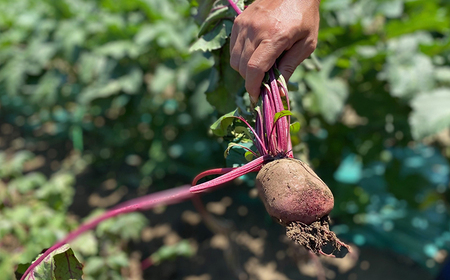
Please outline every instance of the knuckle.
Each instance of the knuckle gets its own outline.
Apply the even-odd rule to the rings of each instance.
[[[233,26],[240,26],[242,23],[244,19],[245,21],[245,17],[243,17],[240,15],[238,15],[234,20]]]
[[[269,30],[268,38],[273,38],[272,41],[277,43],[278,44],[283,46],[286,48],[291,45],[292,39],[292,33],[282,28],[274,27]],[[271,36],[269,35],[272,34]]]
[[[263,69],[263,68],[260,62],[255,60],[256,59],[252,59],[247,63],[247,67],[248,71],[259,73],[257,72],[264,72],[269,70]]]
[[[307,52],[310,54],[316,49],[317,45],[317,39],[312,39],[314,40],[311,40],[307,43],[306,48]]]

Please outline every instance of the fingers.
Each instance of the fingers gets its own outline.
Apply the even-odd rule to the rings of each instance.
[[[241,14],[235,19],[232,31],[230,45],[230,65],[235,70],[245,79],[245,86],[253,102],[257,101],[260,93],[261,84],[265,74],[274,64],[276,59],[280,59],[278,66],[284,77],[288,80],[298,65],[313,52],[316,44],[319,18],[318,13],[318,1],[294,1],[270,0],[256,0],[258,5],[252,4]]]
[[[244,39],[239,35],[235,40],[234,48],[231,51],[231,56],[230,63],[233,69],[239,72],[246,81],[245,84],[246,89],[250,96],[252,102],[256,102],[259,96],[262,81],[266,72],[272,67],[276,60],[282,53],[286,49],[287,43],[280,42],[275,44],[271,41],[261,41],[256,50],[250,39]],[[287,82],[299,64],[311,54],[315,50],[316,44],[316,39],[310,37],[307,37],[297,42],[283,54],[278,64],[278,68]]]
[[[255,48],[250,39],[246,39],[246,43],[245,41],[244,47],[241,54],[239,66],[239,72],[244,79],[246,79],[247,75],[247,71],[248,63],[251,57],[255,50]]]
[[[251,55],[251,57],[248,61],[245,74],[246,84],[245,83],[246,88],[252,99],[254,102],[259,97],[261,84],[265,74],[273,65],[275,62],[276,58],[280,56],[286,47],[287,43],[280,41],[276,43],[269,41],[261,41],[261,42],[256,49]]]
[[[239,72],[239,68],[241,57],[242,50],[244,46],[243,47],[244,44],[242,36],[237,37],[237,35],[233,35],[233,31],[230,43],[230,64],[233,69]],[[234,31],[234,26],[233,29]]]
[[[316,41],[309,39],[309,37],[304,38],[304,39],[297,42],[283,55],[278,64],[278,68],[281,73],[287,82],[299,64],[309,56],[315,49],[316,45]]]
[[[263,38],[268,36],[254,31],[259,29],[251,25],[254,21],[250,22],[239,20],[242,14],[237,17],[233,26],[230,41],[230,64],[233,69],[239,72],[242,77],[246,80],[246,89],[249,93],[253,101],[257,101],[260,93],[261,84],[265,74],[275,62],[276,58],[280,56],[285,49],[289,47],[289,36],[285,36],[280,39],[275,35],[269,39],[263,40]]]

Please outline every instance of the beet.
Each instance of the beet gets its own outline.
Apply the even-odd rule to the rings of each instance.
[[[304,246],[309,250],[317,254],[330,255],[323,252],[322,249],[328,244],[332,245],[333,251],[338,250],[343,246],[349,248],[345,243],[341,242],[329,228],[329,219],[328,215],[334,207],[334,199],[332,193],[328,187],[308,165],[299,160],[290,158],[284,158],[272,161],[266,164],[258,173],[255,183],[260,197],[263,202],[268,213],[275,221],[287,227],[287,236],[296,243]]]
[[[256,186],[268,212],[276,221],[283,225],[286,225],[291,222],[298,221],[306,224],[310,224],[330,213],[334,205],[334,199],[330,190],[327,186],[314,172],[308,165],[297,159],[285,158],[272,161],[264,166],[259,172],[256,178]]]

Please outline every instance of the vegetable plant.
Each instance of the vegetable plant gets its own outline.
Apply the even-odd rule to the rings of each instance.
[[[256,186],[267,211],[277,222],[286,227],[287,231],[287,236],[295,242],[306,247],[311,253],[333,256],[334,250],[338,250],[343,246],[349,250],[349,246],[339,240],[329,228],[329,214],[333,207],[334,203],[333,195],[327,186],[308,165],[301,161],[293,158],[293,154],[290,134],[291,130],[298,130],[299,123],[291,123],[291,114],[287,84],[274,65],[267,73],[262,85],[260,97],[257,103],[250,105],[254,119],[248,120],[241,113],[241,108],[219,118],[211,127],[214,133],[219,135],[229,130],[242,134],[241,140],[251,141],[256,149],[250,148],[238,143],[232,144],[247,149],[246,158],[251,160],[243,166],[231,168],[221,168],[209,170],[201,173],[195,177],[191,185],[187,185],[144,196],[121,204],[92,220],[87,222],[45,251],[28,268],[23,274],[21,279],[34,279],[38,270],[42,270],[43,261],[56,251],[60,250],[69,242],[81,234],[93,228],[103,221],[122,214],[150,209],[160,205],[165,205],[177,203],[183,200],[196,198],[198,194],[215,189],[225,183],[235,179],[250,172],[258,172],[256,179]],[[222,10],[228,12],[230,7],[238,14],[242,11],[232,0],[228,0],[229,6],[212,8],[212,16],[216,15],[216,19],[223,15],[219,13],[218,17],[216,12]],[[222,175],[209,181],[198,184],[199,180],[210,175]],[[324,252],[323,247],[330,243],[334,249],[331,253]],[[255,123],[252,128],[251,122]]]

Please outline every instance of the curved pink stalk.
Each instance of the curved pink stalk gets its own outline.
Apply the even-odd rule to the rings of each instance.
[[[143,210],[147,210],[160,205],[170,205],[190,198],[194,196],[189,190],[191,186],[187,185],[151,194],[122,203],[98,217],[85,223],[48,249],[34,262],[30,266],[25,272],[21,278],[21,280],[25,280],[29,275],[29,279],[35,279],[33,271],[48,255],[54,251],[77,237],[81,234],[97,226],[100,222],[122,214]]]
[[[262,118],[260,108],[258,107],[259,108],[255,108],[256,115],[255,126],[256,134],[261,136],[260,137],[262,142],[262,144],[259,144],[257,141],[257,148],[260,154],[262,155],[267,154],[267,148],[266,150],[267,144],[266,138],[264,135],[263,119]],[[264,146],[264,151],[263,149]]]
[[[242,13],[242,12],[239,7],[237,7],[236,3],[232,0],[228,0],[228,1],[231,6],[235,11],[238,15]]]
[[[247,147],[243,145],[239,144],[234,143],[236,144],[234,145],[244,149],[245,150],[252,153],[254,155],[252,156],[259,157],[259,155],[254,152],[254,151]]]
[[[221,175],[229,172],[235,169],[239,168],[240,167],[236,167],[232,168],[218,168],[205,171],[199,174],[194,178],[192,182],[192,186],[196,185],[199,180],[207,176],[214,175]]]
[[[201,184],[194,186],[190,188],[190,192],[195,193],[200,193],[223,184],[237,178],[250,172],[259,171],[264,163],[268,161],[271,157],[267,155],[256,158],[250,162],[227,173],[221,176]]]
[[[258,134],[248,122],[242,117],[234,117],[244,122],[254,135],[257,141],[255,142],[257,142],[261,145],[263,150],[263,154],[266,154],[267,152],[267,150]]]

